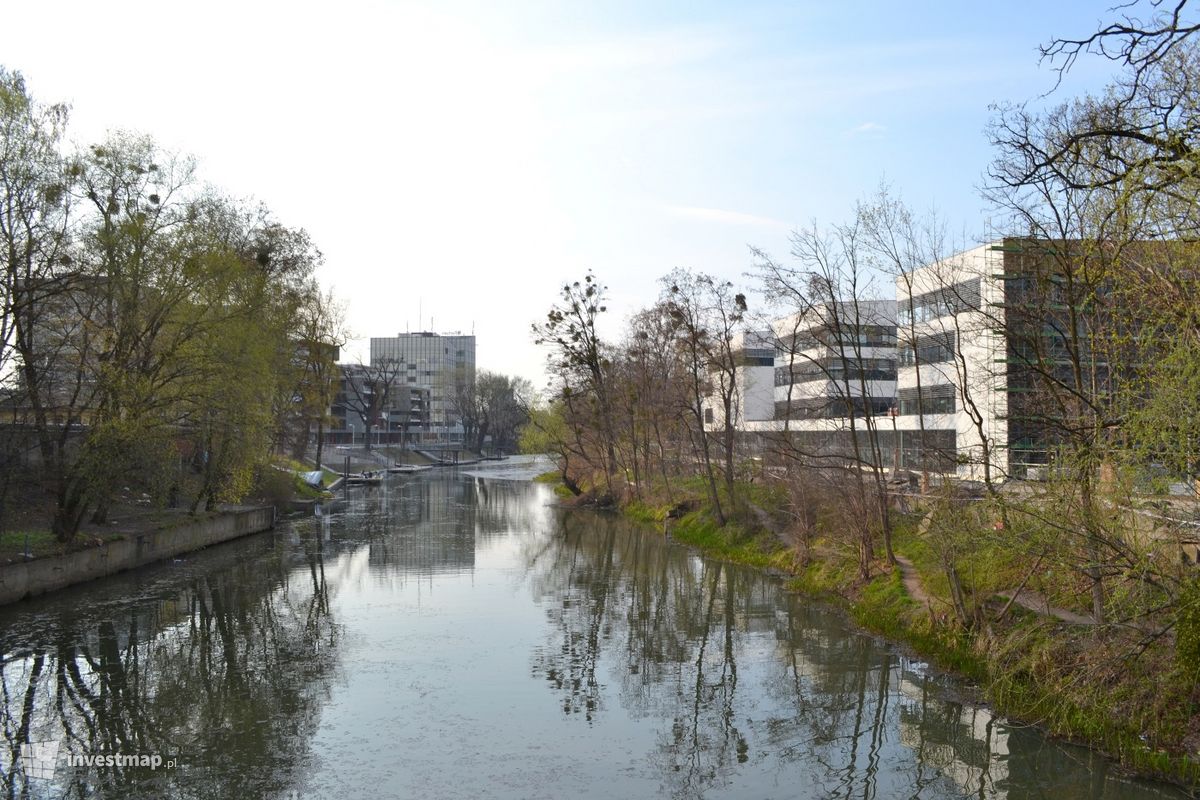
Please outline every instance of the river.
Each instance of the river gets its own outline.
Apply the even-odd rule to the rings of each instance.
[[[787,593],[776,578],[702,557],[620,517],[559,509],[547,487],[520,480],[523,464],[450,475],[394,476],[384,488],[358,491],[343,509],[177,560],[0,609],[4,751],[0,758],[4,797],[71,798],[720,798],[1155,798],[1184,796],[1172,787],[1125,778],[1092,751],[1052,741],[963,700],[957,684],[848,623],[840,612]]]

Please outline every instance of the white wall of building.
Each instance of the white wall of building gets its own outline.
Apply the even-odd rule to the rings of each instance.
[[[923,418],[912,412],[897,418],[897,427],[904,431],[940,430],[954,430],[958,463],[957,474],[962,478],[983,479],[985,443],[990,453],[991,478],[1003,479],[1007,462],[1007,395],[1003,376],[1005,343],[1002,331],[1004,286],[998,276],[1003,274],[1004,267],[1000,241],[979,246],[896,278],[900,341],[907,342],[913,336],[954,335],[956,342],[953,359],[920,365],[920,386],[925,393],[940,385],[952,385],[956,406],[954,414],[926,413]],[[948,286],[960,285],[979,280],[979,300],[975,309],[920,317],[910,326],[906,315],[910,298],[936,292]],[[900,397],[918,388],[918,369],[914,366],[899,366],[897,374],[897,392]]]

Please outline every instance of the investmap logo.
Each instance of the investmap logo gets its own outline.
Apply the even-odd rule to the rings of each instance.
[[[165,759],[159,754],[99,753],[76,753],[65,755],[66,765],[71,768],[108,767],[126,768],[131,767],[148,768],[154,770],[161,768],[174,769],[177,765],[177,759]],[[41,741],[21,745],[19,759],[23,771],[27,778],[32,779],[48,780],[54,777],[58,761],[60,741]]]
[[[22,744],[20,750],[20,760],[23,771],[28,778],[35,779],[52,779],[54,775],[60,742],[56,741],[44,741]]]

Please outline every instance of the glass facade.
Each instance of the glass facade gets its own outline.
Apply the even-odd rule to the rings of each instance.
[[[832,381],[843,383],[848,380],[853,382],[866,381],[896,381],[896,360],[885,358],[845,359],[834,357],[818,359],[797,359],[795,365],[777,367],[775,371],[775,386],[781,386],[819,381]]]
[[[946,384],[938,384],[930,386],[922,386],[919,395],[916,387],[908,387],[898,390],[898,402],[900,415],[916,415],[922,413],[926,415],[947,414],[957,413],[957,390],[954,385]]]
[[[370,338],[370,361],[373,366],[388,362],[401,365],[399,384],[427,390],[429,430],[425,438],[432,443],[461,443],[463,434],[461,419],[456,410],[458,398],[464,396],[474,383],[476,346],[474,335],[415,332],[392,337]]]

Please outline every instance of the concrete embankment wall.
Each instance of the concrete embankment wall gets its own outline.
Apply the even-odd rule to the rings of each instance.
[[[130,535],[124,539],[58,556],[40,558],[24,562],[0,566],[0,605],[6,604],[112,574],[272,528],[276,514],[271,506],[223,512],[219,516],[191,521],[165,529]]]

